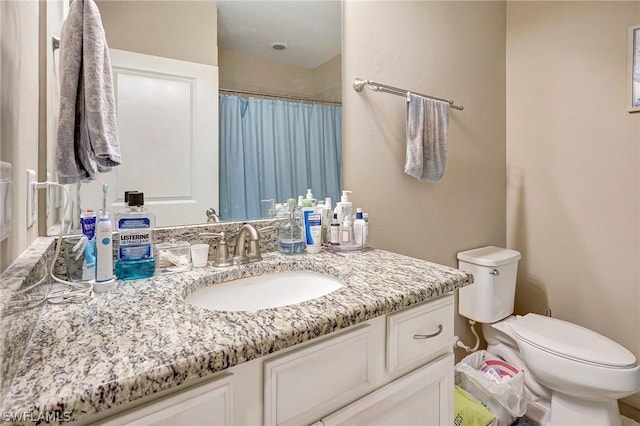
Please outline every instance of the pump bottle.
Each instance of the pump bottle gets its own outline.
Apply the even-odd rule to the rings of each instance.
[[[351,193],[353,191],[346,190],[342,190],[341,201],[336,203],[336,207],[334,211],[337,215],[338,221],[341,225],[344,221],[345,216],[351,216],[352,212],[352,204],[349,200],[348,193]]]

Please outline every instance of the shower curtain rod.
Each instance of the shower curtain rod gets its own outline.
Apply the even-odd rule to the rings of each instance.
[[[271,94],[250,91],[240,90],[236,90],[220,88],[218,92],[223,92],[227,93],[253,96],[266,98],[277,99],[289,100],[303,102],[341,106],[341,102],[337,102],[316,100],[312,98],[289,96],[285,95]]]
[[[435,100],[437,100],[449,103],[451,108],[458,110],[463,110],[463,106],[456,105],[453,101],[419,93],[379,83],[372,81],[355,78],[353,84],[354,91],[361,92],[365,86],[372,90],[402,96],[406,96],[410,92],[423,97]]]

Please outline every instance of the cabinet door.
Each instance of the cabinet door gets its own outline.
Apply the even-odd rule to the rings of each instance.
[[[143,425],[164,426],[194,425],[205,426],[212,425],[221,426],[234,424],[232,405],[232,388],[231,375],[228,375],[209,383],[191,388],[132,410],[116,418],[101,424],[105,426],[124,425],[129,426],[139,426]]]
[[[269,360],[265,362],[264,426],[307,424],[374,389],[373,360],[373,347],[372,326],[364,325],[333,338]]]
[[[453,424],[453,383],[454,360],[453,354],[448,354],[408,374],[322,419],[324,426],[349,425],[404,425],[437,426]]]

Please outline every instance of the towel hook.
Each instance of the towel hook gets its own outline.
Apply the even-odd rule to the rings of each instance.
[[[51,38],[52,47],[53,51],[54,51],[60,48],[60,38],[54,34]]]

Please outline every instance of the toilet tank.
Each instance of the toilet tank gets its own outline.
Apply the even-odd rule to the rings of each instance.
[[[474,276],[474,284],[459,289],[459,314],[469,319],[484,323],[492,323],[500,320],[512,314],[514,310],[515,291],[518,260],[522,257],[518,251],[490,246],[457,253],[458,269],[470,273]]]

